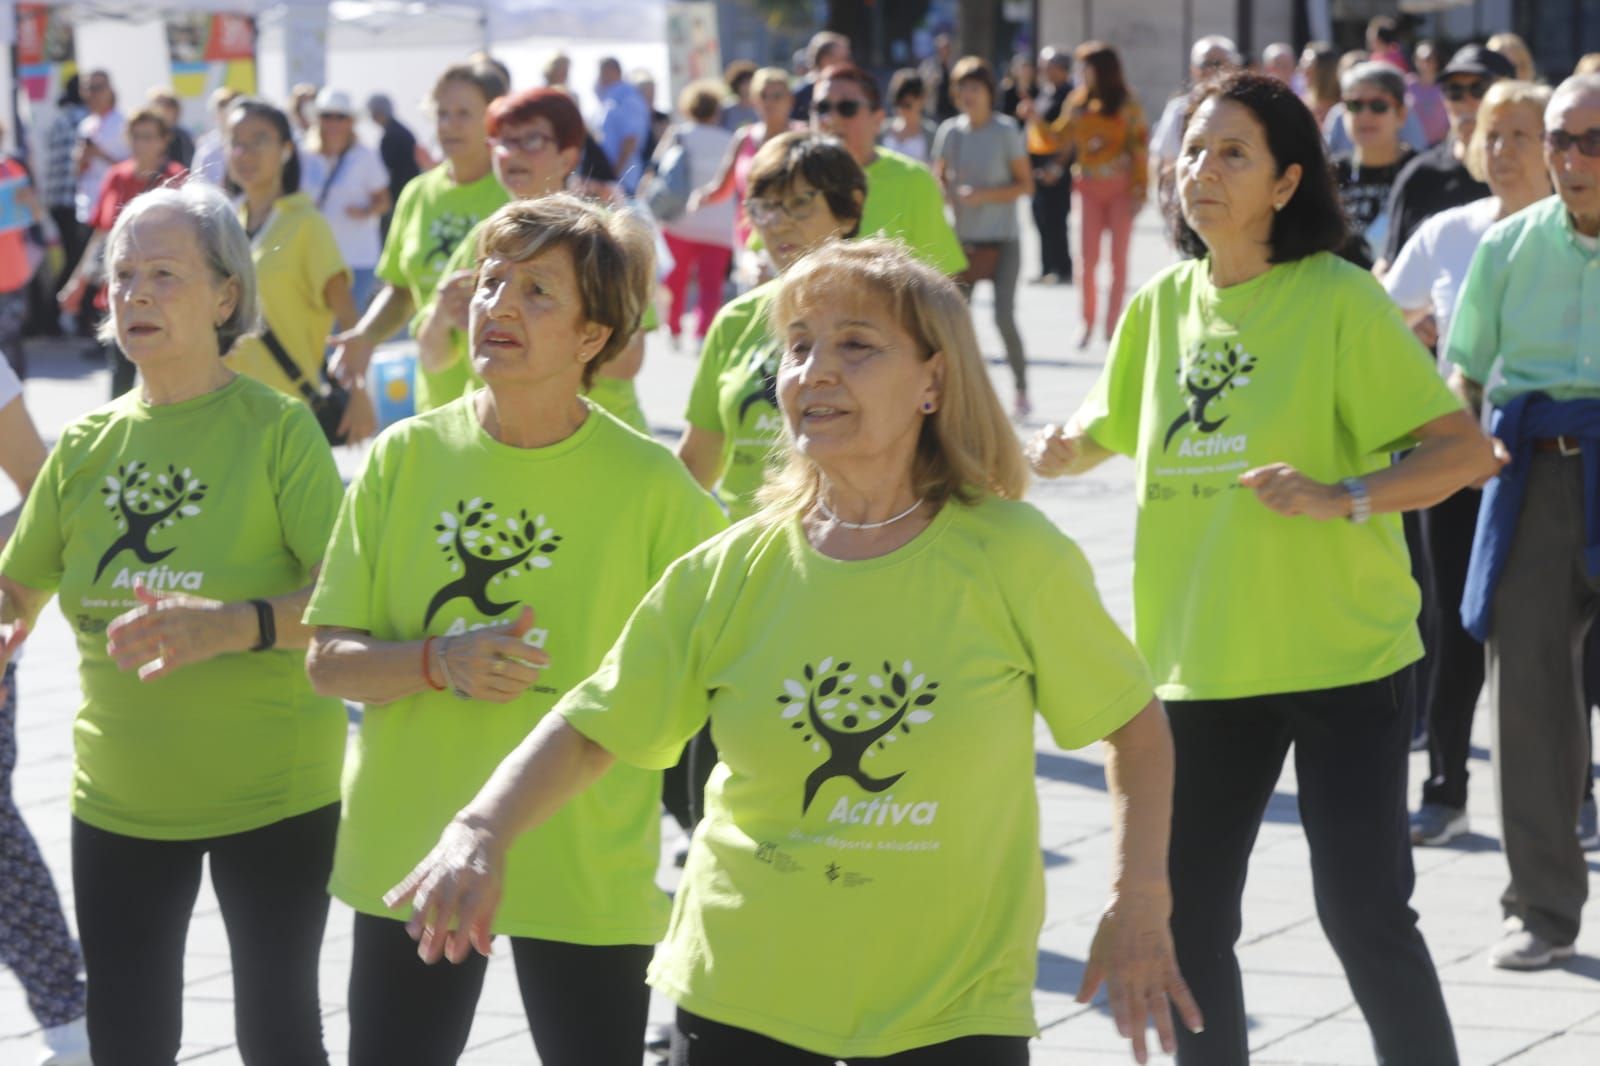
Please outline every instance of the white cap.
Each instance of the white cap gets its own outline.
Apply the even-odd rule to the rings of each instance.
[[[325,88],[319,91],[315,99],[315,109],[318,114],[331,114],[353,116],[357,113],[350,96],[346,91],[329,88]]]

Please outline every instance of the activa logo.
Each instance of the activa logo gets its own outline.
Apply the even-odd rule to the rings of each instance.
[[[892,793],[880,799],[851,803],[847,797],[840,797],[830,812],[828,821],[844,824],[899,825],[906,821],[914,825],[931,825],[937,816],[938,802],[923,802],[896,804]]]
[[[931,722],[935,714],[925,709],[936,701],[939,683],[915,672],[909,660],[897,671],[886,661],[881,674],[869,673],[865,691],[858,688],[859,676],[848,661],[836,663],[830,656],[814,667],[807,663],[803,669],[804,683],[790,678],[783,683],[784,692],[777,697],[781,715],[824,760],[805,781],[802,812],[806,812],[822,785],[835,777],[847,777],[868,793],[881,793],[894,786],[904,775],[905,771],[881,778],[866,773],[861,764],[911,732],[911,726]],[[850,820],[850,808],[846,804],[846,820]]]
[[[199,515],[208,489],[187,466],[180,471],[169,463],[165,473],[154,474],[143,461],[132,461],[118,466],[116,476],[107,476],[100,491],[120,533],[100,559],[95,575],[97,582],[112,561],[124,551],[131,551],[140,562],[153,566],[172,555],[176,546],[154,551],[149,545],[149,538],[158,530],[172,527],[182,519]],[[201,573],[183,574],[161,567],[161,573],[177,575],[178,584],[157,585],[152,581],[146,581],[154,588],[198,588]],[[131,588],[133,574],[125,569],[117,576],[118,588],[127,577],[126,586]],[[152,569],[145,577],[157,573]],[[192,584],[183,583],[192,578]]]
[[[1181,361],[1178,373],[1179,386],[1185,397],[1185,410],[1168,427],[1162,449],[1168,451],[1174,438],[1185,426],[1192,425],[1198,433],[1208,435],[1215,433],[1228,421],[1228,414],[1217,415],[1212,407],[1227,394],[1250,383],[1248,373],[1256,367],[1256,359],[1235,344],[1225,343],[1220,350],[1210,350],[1202,343],[1192,358]],[[1185,440],[1179,449],[1179,455],[1205,457],[1244,452],[1248,438],[1241,435],[1218,439],[1221,442]]]
[[[497,515],[494,503],[477,496],[469,501],[459,501],[454,512],[442,512],[434,529],[440,550],[450,559],[450,572],[460,575],[440,588],[429,601],[424,620],[425,627],[444,605],[457,598],[467,598],[483,616],[494,617],[516,605],[516,601],[496,602],[489,594],[492,583],[518,575],[524,566],[529,570],[552,566],[551,554],[558,550],[562,538],[547,527],[544,514],[530,519],[525,509],[515,518]]]

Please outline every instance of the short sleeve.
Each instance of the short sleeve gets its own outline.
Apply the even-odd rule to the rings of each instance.
[[[1419,228],[1406,243],[1382,280],[1385,291],[1405,312],[1430,306],[1432,287],[1440,271],[1435,254],[1437,227],[1430,221]]]
[[[382,460],[385,451],[381,441],[370,454],[361,475],[345,491],[323,559],[323,564],[304,617],[306,625],[351,628],[372,632],[376,623],[373,612],[374,565],[380,553],[384,518]]]
[[[1344,310],[1344,320],[1355,325],[1348,333],[1340,329],[1335,387],[1337,415],[1364,456],[1394,450],[1416,429],[1441,416],[1463,409],[1438,373],[1434,360],[1404,321],[1402,313],[1368,274],[1356,274],[1357,293]]]
[[[28,588],[53,592],[59,585],[64,572],[65,542],[61,523],[60,504],[63,455],[70,447],[64,441],[51,451],[23,505],[15,530],[0,552],[0,574]]]
[[[394,210],[388,235],[384,242],[375,273],[382,281],[401,289],[409,289],[409,280],[404,272],[403,249],[412,226],[423,178],[410,181],[401,192]]]
[[[323,559],[341,502],[342,484],[331,450],[315,417],[304,404],[296,402],[286,408],[278,459],[278,511],[286,545],[308,572]]]
[[[112,228],[118,214],[117,193],[115,187],[116,175],[114,170],[108,170],[102,180],[89,220],[90,229],[107,232]]]
[[[1131,456],[1137,453],[1143,401],[1146,366],[1150,356],[1150,315],[1148,298],[1141,294],[1132,300],[1116,327],[1102,373],[1074,416],[1073,422],[1101,446],[1115,453]]]
[[[918,166],[911,173],[911,179],[905,191],[908,195],[907,216],[913,228],[913,250],[937,269],[948,275],[954,275],[967,268],[968,262],[959,239],[945,217],[943,194],[937,181],[928,170]]]
[[[0,408],[4,408],[23,394],[23,385],[12,368],[4,352],[0,352]]]
[[[1487,237],[1474,253],[1457,300],[1444,350],[1446,359],[1458,368],[1466,378],[1481,385],[1487,383],[1500,349],[1500,315],[1507,279],[1504,256],[1497,241]]]
[[[1007,140],[1008,161],[1026,158],[1027,154],[1024,136],[1020,125],[1012,123],[1006,126]]]
[[[954,118],[939,124],[934,135],[931,152],[930,159],[948,161],[948,155],[952,147]]]
[[[713,571],[702,552],[675,562],[635,609],[624,630],[594,673],[564,696],[554,709],[576,730],[624,762],[648,769],[666,769],[676,764],[684,744],[702,728],[709,716],[710,694],[702,677],[708,626],[703,624]]]
[[[1102,739],[1122,726],[1155,698],[1149,671],[1134,645],[1110,617],[1100,601],[1091,569],[1079,546],[1057,532],[1048,551],[1041,551],[1029,569],[1029,601],[1018,621],[1033,662],[1036,705],[1057,744],[1066,749],[1078,748]]]
[[[366,151],[361,154],[363,169],[360,186],[369,196],[389,189],[390,179],[387,168],[376,152]]]
[[[1414,191],[1411,186],[1416,175],[1422,174],[1420,158],[1412,158],[1401,171],[1392,186],[1386,211],[1390,224],[1384,248],[1380,258],[1391,263],[1397,259],[1402,249],[1404,240],[1409,237],[1407,206]]]
[[[314,292],[320,307],[326,307],[325,287],[328,281],[341,274],[350,274],[349,269],[330,226],[324,217],[318,212],[308,212],[305,217],[304,253],[307,277],[314,279]]]
[[[685,420],[692,426],[709,431],[726,434],[728,429],[723,424],[720,409],[721,376],[730,358],[741,331],[737,327],[746,320],[744,314],[730,315],[729,310],[743,310],[739,305],[729,305],[719,311],[707,333],[690,393]]]

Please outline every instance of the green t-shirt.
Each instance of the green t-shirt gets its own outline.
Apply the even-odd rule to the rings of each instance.
[[[511,199],[492,172],[470,184],[458,185],[449,177],[448,164],[440,164],[409,182],[400,195],[376,271],[379,279],[410,291],[414,309],[419,312],[432,302],[437,286],[445,274],[447,262],[477,224]],[[419,413],[438,407],[460,396],[467,387],[467,368],[460,362],[435,375],[418,367],[416,386],[416,408]]]
[[[972,506],[949,504],[913,542],[874,560],[843,562],[818,554],[795,522],[745,521],[678,562],[644,600],[601,667],[557,707],[573,726],[627,763],[666,768],[708,717],[720,752],[667,934],[651,968],[651,982],[689,1011],[832,1057],[882,1056],[971,1034],[1032,1035],[1032,994],[1045,897],[1034,776],[1034,710],[1063,747],[1081,747],[1118,729],[1153,698],[1147,670],[1098,600],[1088,565],[1078,548],[1030,505],[990,498]]]
[[[448,692],[428,692],[367,709],[344,776],[344,804],[330,891],[360,912],[394,918],[380,897],[426,855],[445,825],[566,690],[594,670],[639,600],[671,562],[725,525],[719,509],[670,452],[593,408],[577,432],[549,448],[521,449],[498,443],[480,427],[470,394],[439,410],[391,426],[375,443],[363,472],[347,493],[306,619],[309,624],[366,630],[381,640],[405,641],[513,622],[525,602],[537,613],[528,641],[547,650],[552,660],[535,687],[510,704],[463,703]],[[520,839],[509,854],[506,893],[494,926],[497,933],[592,944],[655,943],[664,928],[668,904],[653,881],[659,858],[660,774],[619,766],[544,826]]]
[[[1326,252],[1272,268],[1255,279],[1219,291],[1210,283],[1208,260],[1181,263],[1160,274],[1132,299],[1117,330],[1104,372],[1075,418],[1100,445],[1136,460],[1139,510],[1134,556],[1135,634],[1165,700],[1227,699],[1349,685],[1384,677],[1420,657],[1422,649],[1415,625],[1420,603],[1398,514],[1378,515],[1365,524],[1284,517],[1270,510],[1236,480],[1246,470],[1282,461],[1327,484],[1388,467],[1390,453],[1418,427],[1460,408],[1395,306],[1372,276]]]
[[[639,401],[634,381],[597,376],[587,395],[602,408],[641,434],[650,436],[651,432]],[[463,331],[451,329],[451,344],[458,361],[446,370],[431,376],[435,379],[454,373],[458,367],[466,367],[462,381],[462,392],[482,383],[471,363],[467,334]],[[441,275],[441,279],[460,271],[475,268],[479,243],[484,223],[480,221],[456,248]],[[642,332],[653,330],[658,324],[653,298],[647,302],[640,326]]]
[[[723,447],[718,489],[735,521],[751,515],[757,508],[755,494],[764,482],[775,444],[783,437],[783,421],[777,406],[776,383],[780,346],[770,335],[767,313],[776,290],[776,280],[755,288],[723,306],[707,332],[685,417],[691,426],[723,435]]]
[[[944,196],[937,181],[925,165],[897,152],[879,146],[874,160],[865,169],[868,189],[859,230],[861,236],[900,237],[917,256],[946,274],[955,275],[969,265],[959,239],[946,218]]]
[[[0,572],[26,587],[59,593],[61,610],[76,633],[83,698],[74,727],[73,814],[97,828],[139,838],[171,840],[207,838],[256,828],[336,802],[347,726],[342,703],[312,693],[301,649],[225,654],[147,683],[119,668],[106,652],[107,623],[138,605],[132,587],[139,576],[150,588],[230,601],[283,595],[304,587],[322,558],[342,489],[329,447],[306,405],[242,375],[217,391],[180,403],[150,407],[134,391],[66,426],[27,500],[17,530],[0,557]]]

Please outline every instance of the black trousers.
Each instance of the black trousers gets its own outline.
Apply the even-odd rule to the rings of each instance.
[[[355,917],[352,971],[350,982],[350,1066],[448,1066],[455,1063],[466,1047],[488,962],[475,952],[459,965],[443,961],[431,967],[420,960],[403,922],[358,913]],[[509,938],[524,1007],[540,1062],[546,1066],[639,1066],[650,999],[644,975],[653,952],[653,945],[593,946],[515,937]]]
[[[1055,185],[1037,184],[1032,200],[1032,213],[1039,236],[1042,274],[1054,274],[1067,281],[1072,280],[1073,272],[1068,233],[1068,219],[1070,214],[1072,187],[1071,174],[1069,170]],[[1047,155],[1030,156],[1031,165],[1037,170],[1050,164],[1055,157]]]
[[[1424,705],[1428,720],[1430,776],[1422,788],[1422,802],[1461,808],[1466,807],[1471,733],[1475,711],[1485,680],[1484,647],[1461,624],[1460,611],[1482,492],[1467,489],[1420,513],[1421,531],[1437,606],[1427,633],[1430,638]]]
[[[786,1044],[754,1032],[719,1023],[678,1009],[669,1066],[830,1066],[838,1060]],[[851,1066],[874,1064],[892,1066],[1025,1066],[1029,1061],[1028,1038],[1008,1036],[970,1036],[882,1057],[844,1059]]]
[[[324,1066],[329,1061],[323,1045],[318,987],[318,962],[329,902],[325,886],[331,869],[339,809],[332,805],[254,830],[203,840],[157,841],[114,834],[73,819],[72,855],[77,917],[88,986],[88,1026],[92,1055],[97,1066],[171,1066],[180,1050],[182,1026],[183,964],[185,941],[206,858],[230,945],[239,1056],[247,1066]]]
[[[1401,673],[1374,682],[1332,689],[1228,700],[1170,702],[1167,707],[1177,755],[1169,864],[1174,906],[1172,926],[1180,967],[1205,1016],[1205,1033],[1192,1034],[1178,1024],[1180,1066],[1242,1066],[1249,1061],[1244,1000],[1235,947],[1241,928],[1241,903],[1250,853],[1288,751],[1293,747],[1299,788],[1299,813],[1310,847],[1317,912],[1372,1033],[1379,1064],[1429,1066],[1458,1063],[1452,1030],[1432,961],[1408,902],[1415,882],[1407,824],[1406,775],[1410,729]]]

